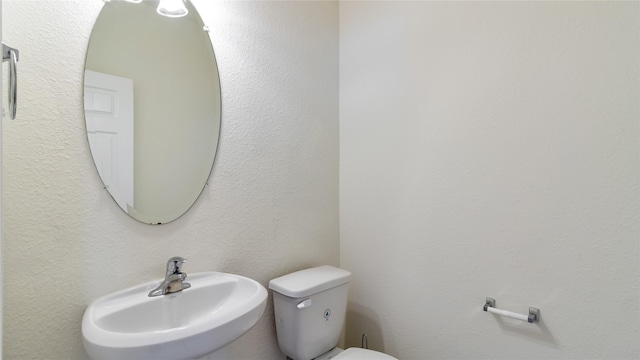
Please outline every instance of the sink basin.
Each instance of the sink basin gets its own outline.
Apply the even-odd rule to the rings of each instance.
[[[231,274],[215,272],[203,272],[188,275],[187,282],[191,283],[191,288],[171,294],[154,297],[148,297],[149,291],[157,287],[162,279],[112,293],[97,299],[90,304],[84,314],[82,325],[83,345],[92,359],[194,359],[208,354],[220,349],[241,336],[257,323],[264,311],[266,305],[267,291],[260,283],[248,278]]]

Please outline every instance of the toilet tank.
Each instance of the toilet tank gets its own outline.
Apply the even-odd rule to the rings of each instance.
[[[351,276],[351,272],[335,267],[327,265],[298,271],[269,281],[269,288],[273,290],[275,318],[278,342],[281,350],[285,355],[295,360],[310,360],[330,350],[337,345],[345,319],[348,293],[348,283]]]

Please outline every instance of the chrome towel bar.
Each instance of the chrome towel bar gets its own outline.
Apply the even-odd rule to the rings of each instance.
[[[487,297],[486,302],[483,309],[486,312],[494,313],[494,314],[532,323],[536,323],[539,322],[540,314],[540,310],[537,308],[529,307],[529,314],[527,315],[513,312],[496,308],[496,303],[495,299]]]
[[[16,64],[19,59],[19,51],[6,45],[3,42],[2,55],[3,62],[8,61],[9,63],[8,95],[9,114],[12,120],[15,119],[17,110],[17,68]]]

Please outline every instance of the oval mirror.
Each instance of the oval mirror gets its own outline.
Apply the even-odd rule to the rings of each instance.
[[[177,0],[189,10],[185,17],[169,17],[158,14],[158,0],[113,0],[104,4],[92,31],[86,58],[84,84],[84,105],[88,141],[94,162],[105,187],[121,209],[138,221],[150,224],[160,224],[175,220],[187,211],[197,199],[205,186],[212,169],[218,142],[220,127],[220,88],[216,61],[208,32],[196,10],[189,1]]]

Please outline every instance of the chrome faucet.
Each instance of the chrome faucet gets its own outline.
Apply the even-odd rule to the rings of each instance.
[[[181,257],[172,257],[167,261],[166,273],[164,281],[147,295],[151,297],[159,296],[176,292],[189,288],[191,284],[183,281],[187,278],[187,274],[182,272],[182,266],[187,260]]]

